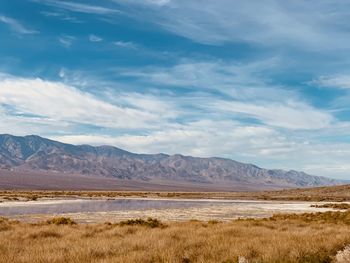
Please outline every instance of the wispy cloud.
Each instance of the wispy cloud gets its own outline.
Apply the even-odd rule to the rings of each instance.
[[[268,125],[283,128],[295,130],[299,129],[310,130],[324,129],[330,126],[334,120],[331,114],[322,111],[312,107],[304,103],[288,100],[281,103],[275,102],[271,103],[264,101],[260,102],[256,101],[252,103],[232,101],[219,101],[212,104],[213,108],[224,113],[225,112],[236,114],[242,114],[252,118],[254,118]]]
[[[125,0],[124,3],[131,3],[139,5],[149,5],[160,6],[160,7],[168,4],[171,3],[172,0],[146,0],[142,1],[134,0]],[[119,3],[122,1],[116,0],[111,0],[117,3]]]
[[[289,90],[284,87],[274,83],[267,77],[261,77],[266,70],[277,67],[276,60],[270,60],[240,64],[218,61],[210,61],[194,62],[188,61],[176,65],[172,67],[152,67],[148,68],[119,71],[123,76],[131,76],[139,80],[149,86],[155,85],[164,88],[182,87],[191,91],[190,97],[181,98],[181,103],[186,104],[192,104],[195,109],[199,111],[222,118],[232,118],[237,120],[243,118],[248,118],[253,119],[265,125],[270,126],[293,130],[314,130],[326,128],[332,125],[335,120],[333,116],[329,112],[314,107],[304,100],[300,94]]]
[[[137,47],[137,45],[135,43],[126,41],[115,41],[117,42],[113,42],[113,44],[119,47],[132,49],[136,49]]]
[[[321,87],[333,88],[344,89],[350,89],[350,75],[337,75],[333,76],[322,76],[310,82],[311,85],[315,85]]]
[[[64,12],[57,12],[41,11],[43,12],[39,12],[46,17],[50,17],[57,18],[61,20],[70,22],[75,23],[83,23],[83,21],[76,18],[76,17],[69,15]]]
[[[104,15],[107,14],[113,14],[120,13],[120,11],[116,9],[109,8],[101,6],[75,2],[62,1],[50,0],[34,0],[34,1],[42,3],[59,8],[70,11],[74,12],[92,14]]]
[[[286,96],[286,91],[282,89],[276,90],[276,85],[272,85],[268,80],[268,72],[281,66],[278,59],[270,59],[246,63],[237,63],[233,61],[209,60],[204,61],[192,60],[184,60],[171,67],[144,67],[141,69],[132,69],[134,70],[122,69],[118,70],[119,74],[126,76],[130,76],[141,80],[155,84],[174,87],[174,86],[183,87],[191,89],[196,88],[200,90],[215,90],[229,95],[245,97],[245,95],[258,97],[266,95],[266,90],[270,91],[268,96],[274,94],[273,98],[279,95]],[[289,97],[294,94],[288,94]],[[266,75],[266,77],[261,76]]]
[[[61,44],[65,47],[67,48],[71,46],[73,42],[76,38],[72,36],[64,35],[65,36],[60,36],[58,39],[58,40],[60,43]]]
[[[101,42],[103,39],[100,37],[93,34],[90,34],[89,37],[89,41],[94,42]]]
[[[30,29],[23,25],[17,20],[9,17],[0,15],[0,22],[7,24],[11,29],[17,33],[22,34],[36,34],[40,32],[35,30]]]
[[[350,4],[345,1],[337,1],[333,4],[326,0],[318,1],[317,5],[307,1],[300,2],[286,1],[281,2],[272,0],[261,2],[239,1],[222,0],[214,2],[210,0],[189,2],[185,0],[173,1],[143,1],[141,5],[138,1],[131,1],[113,0],[119,4],[131,9],[136,19],[146,20],[160,26],[169,31],[197,42],[206,44],[219,45],[226,43],[244,42],[266,46],[296,47],[305,50],[331,50],[335,47],[348,49],[347,43],[350,39],[347,26],[339,21],[347,21],[348,13],[341,11],[350,9]],[[162,4],[156,6],[153,2]]]
[[[270,149],[277,148],[287,147],[288,143],[279,139],[276,132],[269,128],[254,126],[247,126],[243,127],[239,123],[231,121],[221,121],[204,120],[180,124],[149,132],[143,135],[137,134],[126,134],[118,136],[76,135],[70,135],[55,138],[70,143],[82,143],[107,144],[119,146],[139,153],[146,152],[157,153],[161,152],[173,154],[180,153],[191,155],[207,157],[210,156],[228,156],[232,155],[232,149],[240,150],[246,154],[255,152],[265,149],[266,145],[270,144]],[[216,146],[221,144],[221,148]]]
[[[18,115],[23,113],[38,116],[42,116],[42,119],[61,122],[70,122],[84,124],[88,124],[111,128],[126,129],[145,128],[150,127],[162,119],[160,115],[144,110],[140,110],[130,107],[124,107],[102,101],[91,94],[81,91],[75,88],[61,83],[46,81],[39,79],[33,79],[11,78],[7,78],[0,80],[0,105],[10,105]]]

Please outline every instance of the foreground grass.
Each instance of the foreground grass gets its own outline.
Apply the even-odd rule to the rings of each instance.
[[[61,218],[56,218],[47,222],[35,224],[20,223],[0,218],[0,262],[147,262],[168,262],[172,263],[209,262],[230,263],[239,261],[244,262],[294,263],[301,262],[334,262],[337,252],[345,248],[350,242],[350,212],[329,212],[325,213],[294,215],[277,215],[268,219],[237,220],[227,223],[223,223],[216,221],[205,222],[195,221],[180,223],[162,223],[155,219],[126,221],[115,224],[111,223],[89,225],[85,224],[75,224],[72,220]]]

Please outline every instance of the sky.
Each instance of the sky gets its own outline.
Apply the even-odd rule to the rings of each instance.
[[[137,153],[176,153],[201,157],[224,157],[269,168],[301,170],[311,174],[350,180],[350,23],[350,2],[338,0],[265,1],[209,0],[102,0],[98,1],[48,0],[12,0],[0,2],[0,133],[19,135],[34,134],[72,144],[112,145]]]

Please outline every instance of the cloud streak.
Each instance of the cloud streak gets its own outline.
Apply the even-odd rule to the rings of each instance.
[[[15,19],[5,16],[0,15],[0,22],[1,22],[8,25],[11,29],[17,33],[22,34],[38,34],[39,32],[40,31],[33,30],[28,28],[23,25],[18,21]]]
[[[227,101],[220,101],[212,104],[213,108],[227,113],[236,113],[245,115],[256,119],[268,125],[294,130],[312,130],[323,129],[331,126],[331,125],[334,120],[333,116],[326,112],[323,112],[307,105],[303,103],[292,101],[287,101],[284,103],[270,103],[266,102],[253,104],[251,103],[245,103],[234,101],[229,102]]]
[[[144,14],[138,19],[144,19],[162,27],[169,31],[197,42],[206,44],[219,45],[226,43],[244,42],[257,44],[265,46],[279,46],[283,45],[305,49],[322,50],[330,50],[335,47],[342,48],[349,48],[346,44],[349,40],[348,27],[335,21],[346,21],[348,14],[339,10],[349,10],[350,3],[337,1],[334,5],[325,0],[318,1],[317,6],[308,1],[298,2],[269,0],[262,2],[255,2],[222,0],[214,2],[209,0],[188,2],[184,0],[172,1],[156,1],[161,4],[155,4],[151,1],[145,1],[141,4],[136,1],[114,1],[126,8],[130,8],[135,15]]]
[[[36,0],[34,1],[38,2],[55,7],[69,11],[74,12],[90,14],[103,15],[109,15],[119,13],[121,12],[119,10],[105,7],[96,5],[91,5],[83,3],[75,2],[64,1],[48,0]]]
[[[89,41],[92,42],[100,42],[104,40],[100,37],[93,34],[90,34],[89,37]]]
[[[135,49],[137,48],[137,45],[135,43],[127,41],[117,41],[112,43],[114,44],[114,45],[118,47],[124,48]]]
[[[333,88],[348,90],[350,89],[350,75],[337,75],[333,76],[322,76],[310,82],[311,85],[315,85],[320,87]]]
[[[59,43],[65,47],[68,48],[70,47],[75,39],[75,37],[66,35],[62,36],[61,35],[58,39]]]

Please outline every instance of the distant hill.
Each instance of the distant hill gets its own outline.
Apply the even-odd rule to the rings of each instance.
[[[23,137],[8,135],[0,135],[0,168],[4,170],[36,172],[55,172],[57,177],[61,174],[76,175],[105,178],[115,178],[121,180],[130,180],[147,183],[160,182],[170,185],[183,184],[203,186],[214,189],[218,186],[225,186],[225,188],[243,186],[248,189],[265,189],[322,186],[339,184],[343,182],[323,177],[313,176],[299,171],[270,170],[224,158],[200,158],[180,155],[152,154],[136,154],[111,146],[101,146],[95,147],[88,145],[70,145],[32,135]]]

